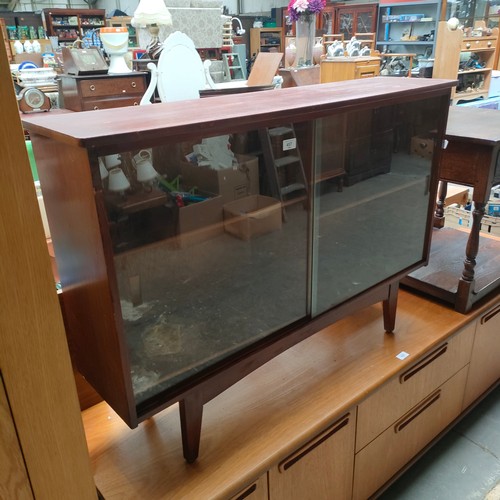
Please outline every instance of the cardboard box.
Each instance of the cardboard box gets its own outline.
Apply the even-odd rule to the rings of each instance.
[[[239,166],[235,168],[216,170],[210,168],[190,164],[186,162],[181,164],[179,173],[182,177],[183,184],[194,186],[204,191],[218,194],[222,197],[223,203],[225,203],[251,195],[259,194],[259,166],[257,157],[249,156],[237,155]]]
[[[225,231],[241,239],[246,240],[280,229],[282,224],[282,212],[281,203],[277,200],[273,198],[260,195],[254,195],[233,201],[224,205],[224,227]]]
[[[411,140],[411,154],[417,155],[422,157],[426,159],[432,159],[434,144],[433,139],[429,138],[425,138],[418,136],[414,136]]]
[[[210,193],[198,192],[202,195],[208,196],[207,200],[178,208],[176,246],[180,248],[186,247],[217,236],[223,233],[223,204],[222,197]]]

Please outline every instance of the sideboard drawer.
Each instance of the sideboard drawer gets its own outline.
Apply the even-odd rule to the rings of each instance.
[[[360,450],[393,423],[398,417],[406,412],[425,396],[438,387],[469,362],[474,336],[475,323],[474,322],[446,341],[440,344],[395,377],[390,380],[375,393],[359,404],[358,409],[358,417],[356,447],[356,451]]]
[[[309,498],[313,499],[330,498],[346,499],[351,498],[354,454],[355,420],[355,408],[337,420],[330,426],[303,446],[284,459],[276,466],[269,470],[269,500],[288,500]]]
[[[481,38],[477,40],[468,39],[462,41],[461,51],[469,51],[489,49],[494,49],[496,40],[495,38]]]
[[[357,454],[355,458],[354,483],[353,498],[364,500],[374,493],[382,486],[450,423],[461,413],[462,403],[468,367],[466,366],[439,388],[432,392],[412,408],[383,433]],[[374,418],[378,417],[375,413]]]
[[[114,108],[126,106],[135,106],[139,105],[142,97],[142,94],[137,96],[131,96],[126,98],[110,99],[83,100],[81,104],[82,110],[83,111]]]
[[[143,94],[145,91],[145,79],[141,77],[133,76],[128,77],[107,79],[93,79],[83,80],[79,82],[81,96],[84,98],[95,97],[110,97],[125,96],[128,94]]]

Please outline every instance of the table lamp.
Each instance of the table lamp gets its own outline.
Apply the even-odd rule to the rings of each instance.
[[[151,59],[157,59],[162,49],[162,45],[159,39],[159,28],[161,25],[166,26],[172,26],[172,17],[163,0],[140,0],[139,4],[134,13],[131,23],[135,28],[147,27],[151,36],[151,39],[146,49]]]

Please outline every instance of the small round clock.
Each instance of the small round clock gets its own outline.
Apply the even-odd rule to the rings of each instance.
[[[19,106],[21,112],[25,113],[29,113],[47,111],[50,109],[50,99],[45,93],[40,90],[36,88],[24,88],[18,96]]]

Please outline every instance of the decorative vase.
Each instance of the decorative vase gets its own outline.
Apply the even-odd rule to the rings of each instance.
[[[312,14],[301,14],[296,22],[296,39],[295,41],[296,49],[295,67],[313,66],[313,49],[315,40],[316,16]]]
[[[288,45],[285,49],[285,59],[286,67],[292,67],[294,63],[296,58],[296,54],[297,50],[295,44],[295,39],[291,39]]]
[[[324,52],[324,47],[322,43],[322,38],[318,37],[317,39],[316,37],[316,42],[313,48],[313,61],[315,65],[320,64],[321,58],[323,56]]]

